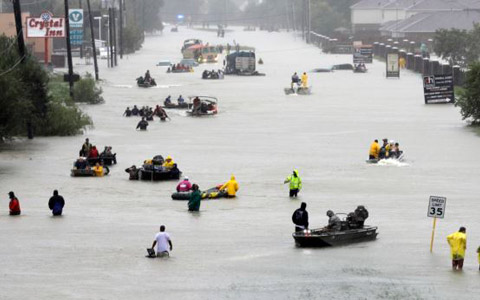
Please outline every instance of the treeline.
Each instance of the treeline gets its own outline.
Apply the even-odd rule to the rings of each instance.
[[[79,109],[69,95],[69,90],[63,82],[51,82],[48,74],[32,55],[26,55],[23,63],[19,55],[16,39],[1,35],[0,41],[0,141],[13,136],[36,135],[75,135],[84,128],[92,124],[91,119]],[[100,95],[101,91],[96,87],[91,91],[99,97],[90,98],[93,102],[103,100]],[[89,89],[83,80],[76,85],[84,90]]]
[[[474,62],[478,61],[480,54],[480,25],[476,23],[471,31],[455,29],[445,29],[437,30],[434,36],[434,52],[443,59],[447,60],[452,65],[458,65],[465,67]]]
[[[300,30],[308,28],[307,20],[308,10],[308,1],[300,0],[265,0],[260,3],[254,1],[250,1],[243,14],[244,22],[249,25],[261,27],[274,30],[281,28]],[[311,0],[310,5],[311,30],[324,35],[332,36],[338,33],[347,31],[351,28],[350,15],[350,6],[354,4],[355,0]]]

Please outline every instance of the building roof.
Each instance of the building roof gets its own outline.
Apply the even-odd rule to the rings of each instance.
[[[430,11],[453,10],[476,9],[480,9],[480,0],[361,0],[349,8],[354,9],[386,9],[393,10],[397,9],[419,11]]]
[[[480,11],[436,11],[438,12],[424,13],[419,13],[414,15],[407,19],[396,22],[389,22],[380,28],[380,31],[386,31],[408,33],[433,33],[437,30],[442,29],[450,29],[454,28],[462,30],[471,30],[474,26],[474,24],[480,22]]]
[[[384,7],[386,5],[390,3],[396,1],[394,0],[362,0],[358,2],[350,7],[352,9],[380,9]]]
[[[467,6],[463,4],[458,0],[419,0],[421,1],[416,1],[416,3],[410,7],[409,6],[408,10],[419,11],[431,11],[452,10],[458,10],[465,9],[468,7]]]

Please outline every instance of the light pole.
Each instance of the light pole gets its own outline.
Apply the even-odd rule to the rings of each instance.
[[[98,20],[99,24],[98,26],[99,28],[99,40],[102,40],[101,35],[102,28],[101,27],[101,22],[102,18],[101,16],[99,17],[94,17],[95,20]]]

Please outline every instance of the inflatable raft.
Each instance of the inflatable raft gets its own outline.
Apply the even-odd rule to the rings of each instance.
[[[71,172],[71,176],[74,177],[95,177],[96,175],[93,169],[89,168],[90,169],[72,169]],[[103,166],[103,176],[104,176],[108,175],[110,171],[108,167],[107,166]]]
[[[213,188],[212,188],[202,192],[202,199],[214,199],[223,198],[227,197],[227,192],[225,191],[219,191],[219,187],[215,187]],[[188,201],[190,198],[191,192],[176,192],[171,195],[172,199],[173,200]]]

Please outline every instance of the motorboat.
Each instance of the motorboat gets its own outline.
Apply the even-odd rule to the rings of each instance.
[[[363,228],[351,229],[335,231],[323,228],[296,232],[292,234],[293,237],[297,246],[302,247],[325,247],[345,245],[355,243],[375,240],[378,234],[377,227],[369,226],[363,226]]]
[[[208,96],[189,96],[189,103],[188,101],[189,108],[187,111],[187,115],[192,116],[203,116],[214,115],[218,113],[218,99],[214,97]]]

